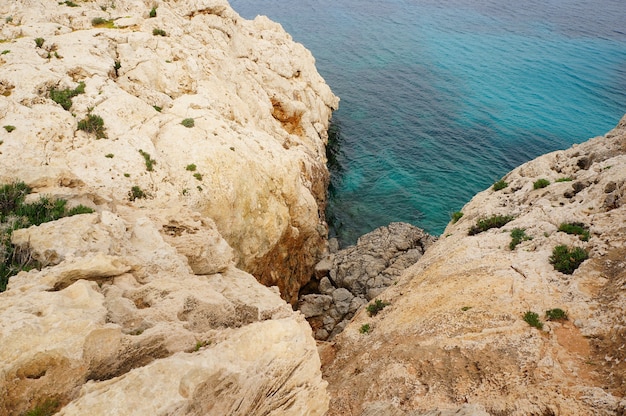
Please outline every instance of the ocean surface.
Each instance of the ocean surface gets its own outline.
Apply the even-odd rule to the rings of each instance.
[[[382,0],[231,0],[232,7],[247,19],[263,14],[278,22],[316,57],[317,69],[341,100],[339,109],[333,116],[329,163],[332,179],[327,217],[332,233],[343,245],[355,243],[356,237],[395,220],[412,223],[434,234],[440,234],[450,220],[450,214],[461,209],[474,194],[486,188],[516,166],[545,153],[578,143],[610,131],[626,112],[626,3],[622,0],[533,0],[522,2],[510,0]]]

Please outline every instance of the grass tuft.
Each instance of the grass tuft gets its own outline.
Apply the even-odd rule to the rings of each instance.
[[[511,232],[510,234],[512,239],[509,245],[509,250],[514,250],[518,244],[519,244],[523,241],[527,241],[533,238],[527,235],[526,236],[525,230],[520,228],[514,228]]]
[[[494,191],[498,191],[508,187],[508,183],[503,180],[498,180],[500,181],[495,182],[492,188],[493,188]]]
[[[528,323],[529,325],[538,329],[541,330],[543,329],[543,324],[539,319],[539,315],[536,313],[531,311],[527,311],[524,315],[523,317],[524,321]]]
[[[151,158],[150,154],[140,149],[139,152],[143,157],[145,161],[147,171],[154,171],[154,166],[157,162],[155,160]]]
[[[468,232],[468,235],[475,235],[493,228],[499,228],[503,226],[515,218],[512,216],[492,215],[491,217],[480,219],[478,219],[476,225],[471,227]]]
[[[453,224],[457,222],[462,218],[464,214],[460,211],[458,211],[451,214],[451,219]]]
[[[371,332],[371,328],[370,324],[366,324],[368,323],[364,324],[360,327],[359,332],[362,334],[368,334]]]
[[[539,179],[533,183],[533,187],[535,190],[540,189],[547,187],[550,183],[549,180],[545,179],[541,178],[543,179]]]
[[[188,128],[191,128],[195,126],[195,122],[193,118],[187,118],[183,120],[182,119],[181,124],[184,126]]]
[[[571,223],[564,223],[560,224],[558,231],[564,232],[568,234],[574,235],[578,235],[581,241],[588,241],[590,237],[590,233],[587,227],[583,223],[577,222]]]
[[[129,198],[130,201],[134,201],[137,199],[144,199],[148,196],[147,195],[139,186],[133,186],[129,192],[128,194]]]
[[[107,138],[104,127],[104,123],[103,119],[99,116],[94,114],[89,113],[84,119],[78,122],[78,129],[86,132],[91,134],[95,134],[96,139],[105,139]]]
[[[72,98],[80,94],[84,93],[85,89],[85,82],[80,82],[78,86],[74,89],[66,88],[68,89],[59,90],[52,88],[49,92],[50,98],[55,102],[61,105],[65,110],[69,110],[72,105]]]
[[[163,30],[158,28],[154,28],[152,34],[155,36],[163,36],[163,37],[167,36],[167,33]]]
[[[367,311],[369,316],[375,316],[386,307],[390,305],[390,303],[377,299],[373,304],[369,304],[366,308],[366,312]]]
[[[568,320],[568,316],[566,312],[559,308],[554,308],[556,309],[551,309],[546,311],[545,315],[547,320],[552,321],[564,321]]]
[[[549,259],[550,263],[554,266],[555,270],[565,274],[572,274],[580,265],[583,262],[588,258],[588,253],[583,249],[579,247],[576,247],[572,249],[565,245],[561,245],[554,247],[552,256]]]

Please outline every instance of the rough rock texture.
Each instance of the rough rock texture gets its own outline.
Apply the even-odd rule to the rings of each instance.
[[[138,185],[148,198],[135,200],[134,205],[160,208],[184,205],[212,220],[234,251],[237,265],[256,276],[265,285],[278,285],[284,298],[295,303],[299,288],[307,282],[325,246],[326,226],[323,215],[328,177],[325,154],[328,120],[338,101],[316,71],[312,55],[301,45],[294,43],[279,25],[261,16],[250,22],[239,17],[224,0],[194,0],[154,2],[145,0],[79,1],[77,7],[41,0],[23,0],[0,3],[0,37],[4,51],[0,58],[0,125],[16,128],[10,132],[0,128],[0,180],[17,178],[80,189],[80,194],[91,193],[104,202],[115,204],[128,201],[131,188]],[[102,117],[107,140],[76,128],[88,114]],[[84,81],[84,92],[74,96],[68,110],[51,100],[50,90],[76,89]],[[112,28],[92,26],[94,17],[112,21]],[[187,129],[181,122],[193,118],[194,126]],[[156,17],[149,18],[149,12],[156,3]],[[163,30],[167,36],[153,35],[154,30]],[[144,159],[153,160],[151,171]],[[43,39],[38,48],[35,38]]]
[[[614,131],[566,150],[550,153],[525,164],[505,176],[508,187],[500,191],[489,189],[476,195],[463,209],[464,216],[455,224],[450,224],[441,238],[398,281],[378,297],[391,304],[372,318],[362,310],[333,342],[320,345],[324,373],[332,395],[329,415],[366,415],[370,409],[397,409],[384,414],[452,414],[466,404],[496,415],[622,415],[626,410],[626,211],[626,116]],[[590,258],[570,275],[556,271],[549,261],[554,247],[562,244],[587,250]],[[469,237],[468,230],[480,219],[494,214],[515,216],[513,222]],[[579,222],[590,228],[589,241],[557,230],[563,222]],[[522,241],[513,251],[509,247],[513,228],[522,228],[531,239]],[[545,312],[556,307],[568,312],[568,321],[547,321]],[[522,319],[528,310],[538,314],[544,330],[532,327]],[[543,177],[551,182],[546,188],[534,189],[534,182]],[[359,331],[365,323],[370,325],[369,334]],[[565,177],[572,181],[556,182]]]
[[[108,211],[71,217],[21,231],[16,240],[30,241],[28,248],[34,258],[56,259],[41,271],[22,272],[10,279],[8,290],[0,295],[0,363],[0,415],[19,415],[50,398],[67,405],[60,414],[206,414],[212,410],[220,414],[324,414],[328,402],[316,348],[307,322],[279,297],[278,291],[262,286],[249,274],[224,263],[228,257],[215,260],[221,272],[208,275],[195,275],[187,259],[177,248],[183,243],[165,241],[180,238],[163,233],[160,221],[137,215],[137,211],[128,209],[121,216]],[[59,245],[57,237],[68,232],[69,225],[84,232],[82,240],[65,239],[65,245]],[[214,245],[215,251],[226,244],[222,239]]]
[[[316,339],[323,340],[331,339],[342,331],[358,310],[386,288],[395,283],[404,269],[416,263],[426,250],[436,239],[415,226],[405,223],[392,223],[387,226],[381,227],[360,237],[356,245],[331,253],[316,265],[316,277],[320,279],[317,289],[318,293],[306,294],[300,297],[298,308],[305,316],[313,328]]]
[[[48,402],[63,414],[167,415],[206,414],[259,415],[324,415],[329,400],[314,339],[305,318],[281,298],[294,302],[301,286],[307,282],[325,245],[326,226],[323,219],[327,178],[324,149],[328,120],[337,100],[315,70],[313,57],[267,17],[244,21],[222,0],[141,1],[137,0],[55,2],[39,0],[0,2],[0,127],[0,164],[0,183],[22,180],[35,190],[29,200],[44,195],[91,207],[96,212],[66,218],[13,232],[12,243],[44,267],[12,276],[0,299],[0,415],[20,415]],[[78,128],[90,113],[103,118],[106,139]],[[55,102],[52,91],[79,88],[70,102]],[[110,19],[113,27],[93,27],[92,18]],[[156,17],[148,17],[156,4]]]

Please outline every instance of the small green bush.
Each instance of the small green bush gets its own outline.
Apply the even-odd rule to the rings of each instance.
[[[552,256],[548,259],[556,270],[565,274],[572,274],[580,265],[583,262],[588,258],[588,254],[584,249],[577,247],[571,249],[565,245],[560,245],[555,247],[554,247]]]
[[[123,176],[127,178],[131,176],[130,175],[129,173],[124,173]]]
[[[453,213],[452,213],[451,217],[452,223],[455,223],[462,218],[464,214],[462,212],[458,211]]]
[[[554,182],[569,182],[573,180],[571,177],[564,177],[560,178],[559,178]]]
[[[366,308],[366,312],[367,311],[369,316],[375,316],[386,307],[390,305],[390,303],[377,299],[373,304],[369,304]]]
[[[560,224],[558,231],[573,235],[578,235],[581,241],[588,241],[590,237],[590,233],[587,227],[583,223],[576,222],[572,223],[564,223]]]
[[[553,309],[547,310],[545,315],[547,320],[552,321],[561,321],[568,320],[568,316],[566,312],[559,308],[557,308]]]
[[[39,265],[26,253],[21,252],[11,244],[11,235],[14,230],[56,220],[60,218],[94,211],[81,205],[68,210],[66,208],[67,201],[63,199],[53,199],[43,196],[37,201],[28,204],[24,203],[26,195],[32,190],[22,182],[0,186],[0,292],[5,290],[10,277],[23,270],[28,270]]]
[[[15,126],[9,125],[5,125],[4,128],[8,133],[10,133],[16,129]]]
[[[181,124],[184,126],[188,128],[190,128],[194,127],[195,123],[194,119],[192,118],[187,118],[183,120],[182,119]]]
[[[10,50],[3,50],[0,54],[3,55],[10,53]]]
[[[49,92],[50,98],[55,102],[61,105],[65,110],[69,110],[72,105],[72,98],[80,94],[84,93],[85,89],[85,82],[80,82],[78,86],[74,89],[66,88],[68,89],[59,90],[52,88]]]
[[[104,156],[107,158],[113,158],[114,156],[114,154],[110,153],[109,153]]]
[[[163,37],[167,36],[167,34],[164,30],[156,28],[154,28],[152,34],[155,36],[163,36]]]
[[[196,170],[196,168],[197,168],[195,164],[190,164],[186,166],[186,170],[188,171],[192,171],[192,172]]]
[[[541,178],[543,179],[539,179],[533,183],[533,187],[535,190],[540,189],[547,187],[550,183],[549,180],[545,179]]]
[[[78,122],[78,129],[86,132],[91,134],[95,134],[96,139],[100,139],[107,138],[104,127],[104,123],[103,119],[99,116],[94,114],[89,113],[84,119]]]
[[[366,324],[368,323],[364,324],[360,327],[359,332],[362,334],[369,334],[371,330],[370,324]]]
[[[114,24],[113,20],[109,20],[99,17],[95,17],[91,22],[93,27],[100,28],[114,28]]]
[[[133,186],[129,192],[128,194],[129,198],[130,201],[134,201],[137,199],[144,199],[148,196],[147,195],[139,186]]]
[[[45,39],[38,37],[39,38],[35,38],[35,41],[34,39],[37,48],[41,48],[43,45],[45,41]]]
[[[161,112],[162,111],[162,107],[158,106],[155,105],[155,106],[152,107],[158,112]]]
[[[51,416],[56,413],[59,409],[60,404],[57,400],[49,399],[38,405],[33,409],[23,414],[23,416]]]
[[[155,160],[151,158],[150,154],[140,149],[139,152],[143,157],[145,161],[147,171],[152,171],[154,170],[154,166],[157,162]]]
[[[508,183],[503,180],[498,180],[500,181],[495,182],[493,186],[493,190],[496,191],[498,191],[508,187]]]
[[[468,235],[475,235],[493,228],[499,228],[503,226],[515,218],[511,216],[493,215],[490,217],[477,220],[477,224],[474,226],[472,226],[468,232]]]
[[[467,311],[473,307],[470,306],[465,306],[460,309],[465,312],[466,311]]]
[[[518,244],[519,244],[523,241],[526,241],[531,239],[532,238],[527,235],[526,236],[525,230],[520,228],[514,228],[511,232],[510,234],[512,239],[509,245],[510,250],[514,250]]]
[[[76,215],[93,213],[95,211],[92,209],[81,204],[72,208],[68,211],[67,216],[71,216]]]
[[[536,313],[531,311],[527,311],[523,317],[524,321],[528,323],[529,325],[538,329],[541,330],[543,329],[543,324],[539,319],[539,315]]]
[[[115,62],[114,60],[114,68],[115,76],[118,77],[119,75],[119,69],[121,69],[121,62],[116,60]]]
[[[152,7],[152,8],[149,13],[149,17],[152,18],[156,17],[157,15],[157,9],[156,7]]]
[[[195,178],[200,181],[202,181],[203,177],[202,176],[200,173],[195,173],[193,174],[194,178]]]
[[[69,7],[79,7],[78,4],[77,4],[72,1],[68,0],[66,1],[58,3],[60,4],[64,4]]]

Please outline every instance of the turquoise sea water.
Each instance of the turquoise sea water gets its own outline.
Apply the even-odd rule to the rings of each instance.
[[[332,178],[328,216],[332,236],[338,236],[343,245],[355,242],[357,237],[391,221],[408,221],[437,235],[443,231],[453,212],[459,210],[475,193],[486,188],[516,166],[535,157],[602,134],[614,127],[626,110],[626,4],[621,0],[548,0],[519,2],[510,0],[477,1],[473,0],[374,0],[231,0],[231,6],[247,19],[262,13],[282,24],[295,40],[304,44],[316,58],[318,70],[341,100],[340,109],[333,115],[333,144],[330,148]]]

